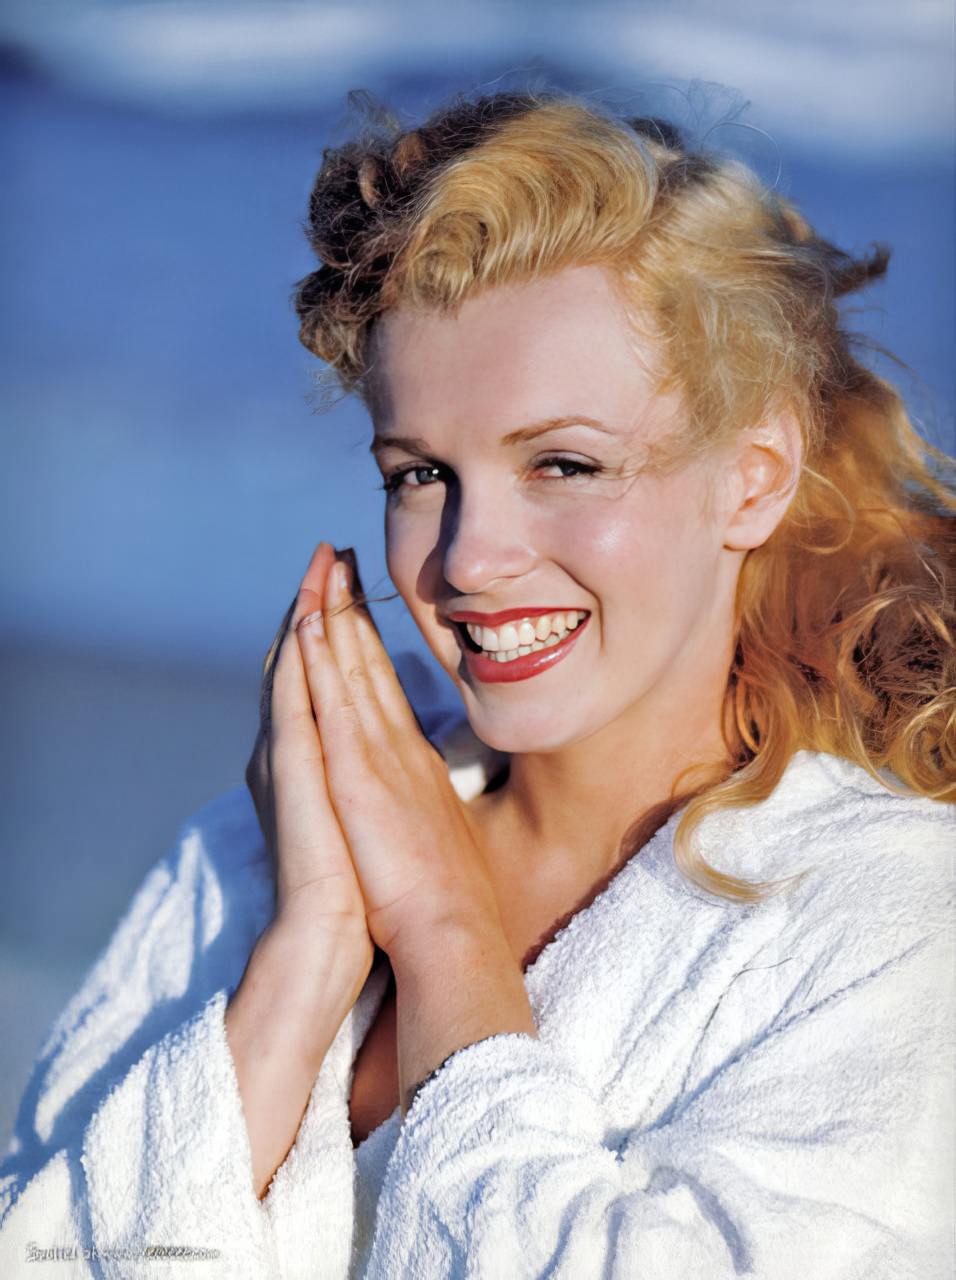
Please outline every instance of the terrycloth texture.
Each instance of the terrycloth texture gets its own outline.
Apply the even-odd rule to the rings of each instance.
[[[784,897],[741,909],[687,885],[672,862],[676,813],[594,901],[557,934],[524,976],[540,1037],[503,1033],[457,1051],[419,1092],[403,1124],[398,1110],[353,1153],[347,1103],[355,1055],[385,993],[387,969],[376,966],[322,1065],[295,1143],[261,1204],[253,1193],[250,1154],[222,1016],[255,941],[275,907],[270,868],[247,791],[237,787],[196,814],[170,855],[150,872],[107,948],[47,1039],[23,1101],[13,1146],[0,1171],[0,1275],[23,1274],[27,1247],[188,1245],[220,1250],[220,1259],[171,1263],[117,1259],[57,1264],[56,1275],[230,1277],[436,1280],[440,1277],[707,1280],[748,1274],[762,1280],[949,1280],[953,1273],[954,810],[938,802],[892,795],[863,770],[835,757],[804,751],[795,756],[771,799],[751,809],[709,815],[698,835],[711,863],[754,880],[814,867],[814,873]],[[480,789],[485,772],[460,761],[451,776],[464,796]]]

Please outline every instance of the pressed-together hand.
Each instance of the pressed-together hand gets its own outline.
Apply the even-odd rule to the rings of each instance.
[[[241,981],[225,1009],[225,1027],[248,1131],[254,1190],[261,1199],[295,1139],[319,1070],[341,1024],[357,1000],[374,962],[374,945],[367,929],[364,901],[347,843],[328,794],[323,754],[295,628],[297,621],[321,604],[327,573],[335,557],[333,546],[323,541],[315,550],[294,603],[284,619],[264,663],[259,732],[246,771],[246,780],[275,869],[276,914],[256,942]]]
[[[298,621],[297,632],[313,705],[330,797],[348,844],[364,898],[369,933],[376,944],[392,956],[412,935],[456,919],[498,921],[497,904],[468,814],[449,777],[447,765],[422,732],[370,615],[353,602],[350,566],[338,560],[327,577],[322,605]]]
[[[330,543],[322,541],[314,552],[297,595],[266,658],[260,710],[259,732],[245,774],[265,839],[274,859],[277,889],[276,918],[282,923],[294,913],[308,920],[309,931],[321,930],[354,956],[357,968],[367,973],[374,953],[367,929],[364,904],[347,843],[329,798],[322,748],[295,630],[296,622],[320,606],[328,573],[336,555]]]
[[[492,1035],[509,1032],[537,1035],[520,964],[511,951],[475,828],[452,783],[444,760],[423,735],[370,616],[352,604],[348,568],[342,563],[328,577],[322,607],[301,619],[297,630],[320,737],[329,794],[350,850],[365,904],[369,935],[387,954],[396,978],[399,1094],[403,1117],[423,1082],[455,1051]]]

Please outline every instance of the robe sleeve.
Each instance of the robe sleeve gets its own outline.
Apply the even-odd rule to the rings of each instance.
[[[940,1279],[953,1275],[953,1002],[952,866],[955,830],[952,807],[919,801],[905,827],[877,820],[856,834],[853,850],[830,849],[832,865],[794,892],[766,958],[788,960],[768,968],[767,1009],[758,1033],[692,1081],[648,1122],[621,1135],[596,1094],[554,1044],[519,1033],[503,1033],[464,1047],[450,1056],[414,1097],[386,1171],[365,1279],[483,1277],[642,1280],[753,1275],[765,1280],[896,1280],[905,1276]],[[629,998],[624,989],[605,994],[610,1001]]]
[[[139,1280],[165,1270],[232,1280],[287,1280],[301,1276],[339,1278],[347,1275],[351,1230],[351,1148],[334,1064],[347,1048],[351,1011],[320,1071],[294,1144],[261,1203],[254,1191],[250,1146],[223,1015],[257,936],[268,920],[273,897],[250,800],[239,788],[209,805],[184,828],[173,852],[151,869],[105,949],[54,1027],[37,1061],[0,1174],[0,1275],[22,1274],[30,1258],[73,1262],[62,1273]]]

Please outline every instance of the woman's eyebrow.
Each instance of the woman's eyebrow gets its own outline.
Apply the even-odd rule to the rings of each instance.
[[[597,419],[585,414],[572,414],[549,418],[517,428],[501,438],[501,444],[508,447],[523,443],[547,432],[568,426],[583,425],[610,434],[617,434],[613,429]],[[383,435],[374,437],[369,447],[371,454],[376,455],[391,446],[425,457],[429,456],[430,451],[426,442],[422,438],[396,435]]]

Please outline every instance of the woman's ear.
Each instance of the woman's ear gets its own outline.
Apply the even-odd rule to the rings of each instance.
[[[771,535],[784,515],[796,491],[801,472],[803,453],[802,431],[796,415],[788,411],[782,411],[743,433],[733,448],[726,475],[728,490],[727,516],[724,531],[724,546],[731,550],[748,550],[762,545]]]

